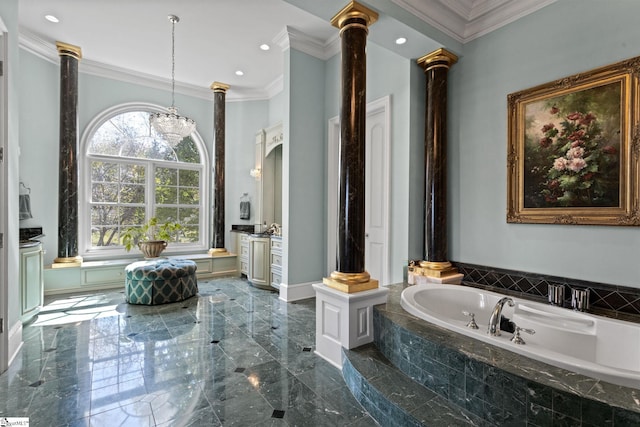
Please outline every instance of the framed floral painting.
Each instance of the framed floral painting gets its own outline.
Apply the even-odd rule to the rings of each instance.
[[[572,76],[508,95],[509,121],[507,166],[508,178],[507,223],[539,223],[617,225],[640,225],[639,194],[640,137],[638,88],[640,73],[640,56],[608,66]]]

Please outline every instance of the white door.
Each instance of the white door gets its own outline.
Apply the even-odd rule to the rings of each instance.
[[[389,143],[390,139],[389,120],[389,96],[367,104],[366,129],[366,147],[365,230],[365,268],[372,278],[378,280],[381,285],[388,285],[388,261],[389,257],[388,232],[389,205],[388,201],[389,183]],[[327,276],[336,269],[337,221],[338,210],[339,174],[339,144],[340,132],[339,121],[337,117],[329,120],[328,137],[329,141],[328,154],[328,188],[327,255]]]
[[[387,201],[388,185],[388,146],[386,112],[384,108],[377,108],[367,113],[366,122],[366,169],[365,202],[365,267],[372,279],[377,279],[382,284],[387,284],[387,247],[388,205]]]

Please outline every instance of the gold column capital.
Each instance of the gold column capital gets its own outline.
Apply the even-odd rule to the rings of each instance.
[[[69,56],[79,60],[82,58],[81,47],[58,41],[56,41],[56,46],[59,56]]]
[[[212,89],[214,93],[215,92],[221,92],[226,93],[226,92],[230,87],[230,85],[215,81],[211,84],[210,89]]]
[[[332,25],[340,29],[343,25],[345,20],[352,18],[361,18],[365,20],[367,27],[370,26],[378,20],[378,13],[357,2],[352,0],[352,1],[336,14],[330,21]]]
[[[438,49],[425,55],[417,60],[418,65],[420,65],[425,71],[429,69],[434,66],[444,66],[448,68],[457,62],[458,58],[455,54],[443,48]]]

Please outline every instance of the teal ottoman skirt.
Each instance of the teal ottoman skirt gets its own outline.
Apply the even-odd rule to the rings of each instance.
[[[181,301],[196,295],[198,291],[196,275],[196,265],[194,261],[179,259],[160,258],[153,260],[139,261],[128,265],[125,269],[126,276],[125,281],[125,298],[127,303],[134,304],[154,305]]]

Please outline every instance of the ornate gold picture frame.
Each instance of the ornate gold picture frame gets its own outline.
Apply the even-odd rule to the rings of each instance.
[[[508,178],[507,223],[538,223],[612,225],[640,225],[639,196],[640,134],[638,99],[640,64],[640,56],[615,64],[578,74],[508,95],[508,145],[507,160]]]

